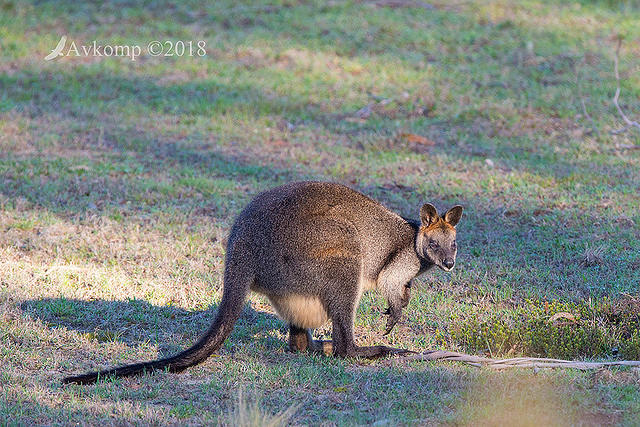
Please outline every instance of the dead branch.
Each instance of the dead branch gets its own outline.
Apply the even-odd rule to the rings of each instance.
[[[393,9],[398,8],[421,8],[431,10],[435,9],[435,6],[421,1],[394,0],[393,0],[378,0],[373,2],[373,4],[378,7],[388,7]]]
[[[621,90],[620,83],[620,79],[618,67],[619,61],[619,52],[621,45],[622,39],[618,37],[618,41],[614,57],[614,71],[617,85],[615,94],[613,99],[613,103],[626,125],[626,126],[622,128],[617,130],[611,131],[612,134],[619,134],[625,132],[632,127],[637,127],[640,131],[640,123],[631,120],[625,115],[618,102]]]
[[[563,368],[584,370],[597,369],[612,366],[619,366],[640,367],[640,361],[628,361],[594,362],[572,361],[557,359],[553,359],[524,357],[504,359],[494,359],[480,356],[470,355],[456,352],[437,350],[433,350],[418,354],[414,354],[391,360],[414,361],[451,361],[464,363],[476,367],[485,367],[498,370],[510,368],[532,368],[536,369],[547,368]]]
[[[619,144],[621,145],[616,145],[616,149],[625,150],[636,150],[640,149],[640,145],[626,144]]]

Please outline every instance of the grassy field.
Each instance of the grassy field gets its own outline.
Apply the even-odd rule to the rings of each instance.
[[[61,386],[60,379],[67,374],[170,354],[189,345],[208,327],[220,298],[226,238],[235,214],[259,191],[290,181],[309,179],[339,181],[372,196],[405,216],[417,217],[422,202],[433,202],[440,210],[461,203],[466,213],[458,228],[458,263],[453,273],[431,272],[419,280],[403,319],[390,336],[383,337],[385,300],[376,295],[364,295],[356,322],[358,343],[405,346],[413,350],[448,349],[495,356],[523,355],[593,360],[640,359],[640,130],[611,133],[625,125],[611,101],[616,88],[613,60],[620,39],[620,106],[632,120],[640,120],[640,5],[634,1],[409,1],[165,2],[93,2],[0,0],[0,425],[9,424],[261,424],[283,412],[279,420],[295,424],[636,425],[640,423],[640,370],[610,369],[591,372],[525,370],[497,372],[445,363],[366,362],[287,353],[287,329],[263,298],[253,294],[234,332],[218,355],[180,375],[164,373],[85,386]],[[153,40],[206,42],[206,56],[72,57],[43,60],[64,34],[78,44],[146,45]],[[316,335],[331,336],[328,324]],[[568,313],[558,321],[549,320],[557,313]]]

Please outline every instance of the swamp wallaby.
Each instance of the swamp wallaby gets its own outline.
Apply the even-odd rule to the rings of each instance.
[[[404,219],[374,200],[343,185],[320,182],[299,182],[281,186],[262,193],[255,197],[239,215],[231,229],[225,263],[223,294],[216,317],[206,334],[191,347],[173,357],[65,378],[63,383],[93,383],[100,377],[133,375],[158,369],[179,372],[204,360],[219,349],[232,330],[241,312],[249,290],[266,295],[280,316],[290,324],[289,346],[292,351],[313,351],[333,354],[343,357],[377,357],[406,351],[385,346],[359,347],[354,342],[353,325],[357,306],[363,291],[378,289],[389,302],[386,333],[390,332],[401,316],[402,309],[408,304],[411,280],[435,265],[446,271],[453,269],[456,256],[456,226],[462,215],[462,206],[454,206],[441,217],[430,203],[421,207],[419,221]],[[312,340],[311,328],[319,327],[330,319],[333,325],[332,341]]]

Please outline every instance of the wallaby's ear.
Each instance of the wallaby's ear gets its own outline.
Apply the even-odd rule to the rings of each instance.
[[[439,219],[436,208],[431,204],[427,203],[422,206],[420,213],[421,222],[423,226],[428,226],[435,222]]]
[[[450,225],[455,227],[460,220],[462,216],[463,210],[462,206],[458,205],[456,205],[450,209],[445,213],[444,218],[445,222],[449,223]]]

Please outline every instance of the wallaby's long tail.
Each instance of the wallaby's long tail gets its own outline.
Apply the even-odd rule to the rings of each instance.
[[[166,369],[170,372],[180,372],[207,359],[212,353],[219,349],[225,340],[231,333],[236,322],[241,313],[252,279],[248,275],[236,274],[228,266],[225,272],[223,296],[215,319],[206,333],[191,347],[174,356],[154,361],[132,364],[97,372],[93,372],[82,375],[67,377],[63,379],[63,383],[89,384],[96,382],[99,378],[132,376],[138,374],[155,370]]]

